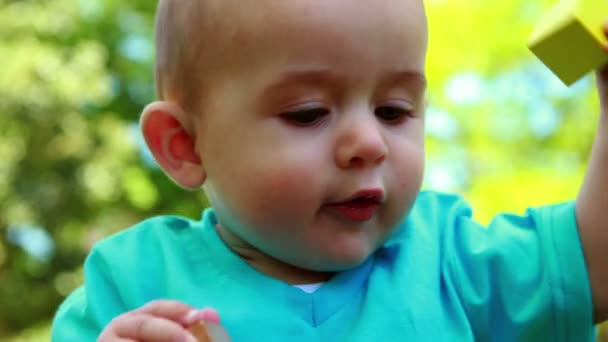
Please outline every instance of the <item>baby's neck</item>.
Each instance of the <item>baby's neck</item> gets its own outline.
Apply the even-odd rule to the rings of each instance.
[[[281,280],[291,285],[309,284],[327,282],[335,273],[314,271],[301,268],[280,261],[262,252],[256,248],[246,243],[230,232],[230,230],[223,227],[218,224],[216,227],[218,234],[227,246],[238,256],[259,272],[276,279]]]
[[[333,273],[321,272],[308,270],[284,263],[261,253],[257,250],[239,251],[235,250],[236,253],[254,268],[260,272],[272,277],[283,281],[291,285],[295,285],[319,283],[328,281],[333,275]]]

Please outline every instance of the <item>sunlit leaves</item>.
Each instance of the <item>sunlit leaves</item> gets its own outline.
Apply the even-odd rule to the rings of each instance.
[[[540,15],[554,1],[454,1],[426,0],[430,25],[430,44],[427,71],[430,82],[428,122],[428,163],[426,185],[435,188],[464,192],[476,210],[476,217],[485,222],[498,212],[520,212],[528,206],[572,199],[576,196],[597,122],[598,108],[593,82],[587,77],[570,88],[566,87],[527,50],[526,42],[533,25]]]

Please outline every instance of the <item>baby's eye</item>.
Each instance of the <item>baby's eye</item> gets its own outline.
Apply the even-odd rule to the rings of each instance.
[[[299,126],[312,126],[320,122],[323,118],[329,114],[329,110],[324,108],[313,108],[309,109],[306,109],[282,113],[281,117],[289,123]]]
[[[384,106],[380,106],[375,109],[375,114],[378,118],[387,123],[396,124],[401,122],[407,118],[413,116],[414,111],[413,107],[404,105],[400,106],[390,105],[386,105]]]

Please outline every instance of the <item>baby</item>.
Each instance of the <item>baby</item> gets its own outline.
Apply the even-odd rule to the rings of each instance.
[[[200,221],[168,216],[152,218],[98,243],[85,262],[85,284],[70,295],[58,310],[53,325],[53,341],[195,341],[188,329],[197,320],[219,321],[234,341],[591,341],[594,324],[608,317],[608,114],[607,73],[599,73],[602,117],[587,178],[576,201],[530,209],[525,216],[499,215],[486,228],[471,220],[471,208],[458,196],[421,190],[424,163],[425,60],[427,45],[427,24],[422,0],[255,0],[160,0],[156,28],[158,102],[146,106],[140,119],[143,135],[158,164],[178,185],[191,190],[203,187],[213,207],[205,210]]]

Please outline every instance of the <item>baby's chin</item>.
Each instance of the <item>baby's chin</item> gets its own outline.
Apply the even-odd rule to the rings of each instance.
[[[313,263],[308,262],[296,266],[300,268],[316,272],[333,273],[347,271],[356,268],[365,262],[371,255],[374,251],[369,252],[371,253],[363,253],[355,255],[344,255],[319,258]]]
[[[328,255],[316,266],[320,270],[334,272],[348,271],[348,270],[356,268],[366,262],[378,249],[367,245],[363,246],[359,245],[354,248],[346,249],[339,253],[335,253],[332,255]]]

